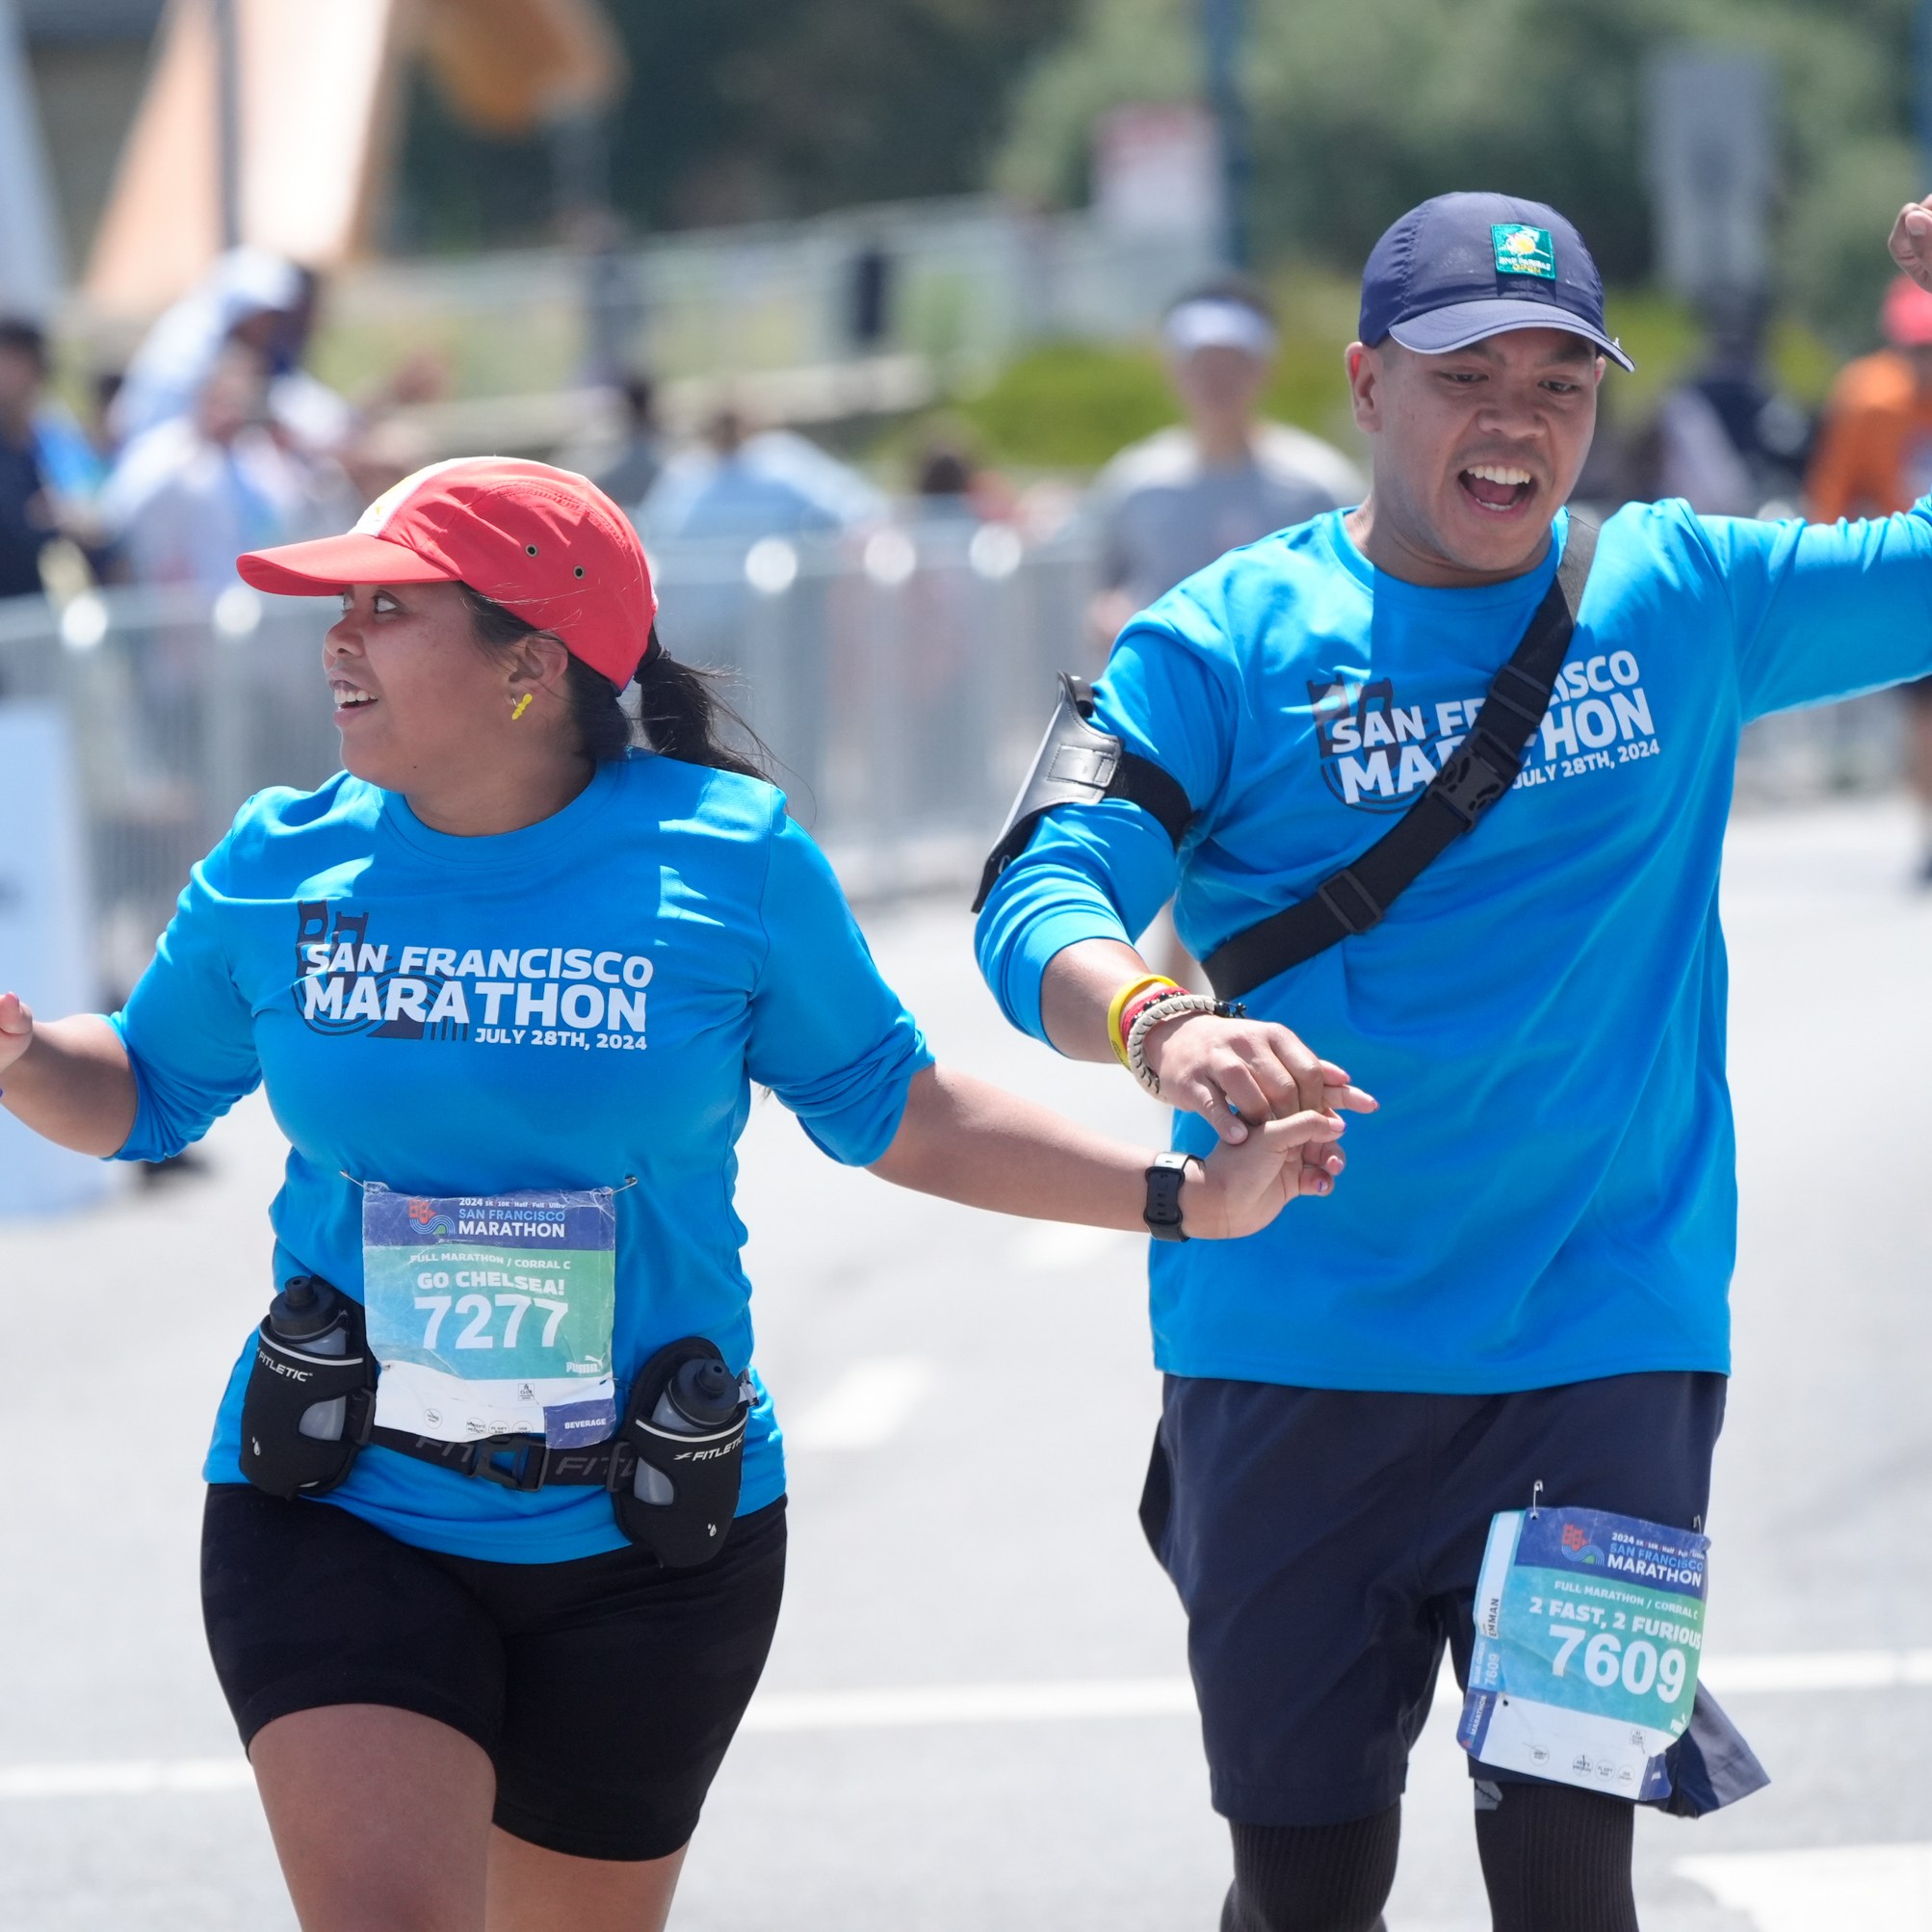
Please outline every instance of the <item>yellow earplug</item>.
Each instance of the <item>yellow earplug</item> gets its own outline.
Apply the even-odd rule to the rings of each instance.
[[[532,701],[532,694],[526,692],[516,702],[512,711],[511,721],[518,720]]]

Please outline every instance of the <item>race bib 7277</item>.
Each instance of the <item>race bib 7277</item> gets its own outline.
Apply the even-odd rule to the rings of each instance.
[[[614,1212],[613,1189],[546,1189],[485,1197],[410,1196],[370,1183],[363,1201],[364,1296],[369,1341],[380,1364],[377,1423],[452,1443],[514,1432],[539,1435],[554,1448],[596,1444],[613,1433],[617,1419],[612,1357],[614,1310]]]

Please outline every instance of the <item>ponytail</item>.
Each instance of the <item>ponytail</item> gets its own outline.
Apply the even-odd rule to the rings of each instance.
[[[640,693],[639,719],[646,742],[655,751],[690,763],[769,780],[768,751],[749,725],[719,693],[720,673],[675,661],[661,647],[655,627],[636,679]],[[740,740],[745,748],[734,746],[732,739]]]
[[[766,747],[740,715],[718,694],[719,673],[674,661],[663,649],[654,627],[636,680],[640,695],[635,721],[612,681],[572,654],[567,660],[564,692],[582,754],[595,766],[621,759],[635,744],[684,762],[759,778],[768,778]],[[479,644],[486,649],[503,648],[539,634],[535,627],[466,584],[459,584]]]

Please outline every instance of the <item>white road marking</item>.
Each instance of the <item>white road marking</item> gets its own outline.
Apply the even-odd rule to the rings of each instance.
[[[783,1429],[787,1447],[804,1450],[864,1450],[880,1447],[898,1433],[932,1385],[933,1373],[930,1364],[916,1358],[879,1357],[854,1362],[822,1398]]]
[[[1903,1651],[1828,1652],[1723,1657],[1708,1659],[1701,1673],[1718,1696],[1932,1686],[1932,1648]]]
[[[1192,1685],[1185,1676],[1102,1680],[1073,1680],[763,1692],[753,1699],[742,1727],[746,1733],[786,1734],[1195,1715]],[[227,1793],[251,1788],[252,1778],[245,1758],[90,1761],[0,1766],[0,1800]],[[1719,1657],[1708,1669],[1714,1689],[1726,1696],[1932,1686],[1932,1650]],[[1831,1859],[1839,1852],[1692,1859],[1680,1867],[1704,1885],[1704,1867],[1732,1872],[1774,1860]],[[1919,1920],[1873,1919],[1860,1932],[1887,1932],[1893,1925],[1921,1932]],[[1932,1847],[1877,1847],[1870,1855],[1898,1853],[1932,1859]],[[1783,1932],[1783,1924],[1766,1921],[1762,1932]]]
[[[1748,1914],[1760,1932],[1817,1932],[1824,1927],[1857,1927],[1859,1932],[1932,1932],[1932,1843],[1904,1843],[1762,1853],[1698,1856],[1674,1862],[1674,1871],[1709,1891],[1720,1905]]]
[[[229,1758],[59,1762],[0,1768],[0,1799],[124,1797],[163,1794],[206,1794],[254,1788],[251,1768],[245,1756]]]
[[[742,1727],[748,1732],[800,1732],[1152,1716],[1194,1715],[1196,1702],[1189,1679],[1170,1678],[965,1684],[861,1690],[769,1693],[755,1698]]]

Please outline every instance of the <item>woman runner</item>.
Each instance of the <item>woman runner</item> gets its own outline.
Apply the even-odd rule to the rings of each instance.
[[[1155,1190],[1149,1156],[932,1061],[912,1020],[878,976],[828,867],[773,790],[718,743],[705,683],[662,652],[644,553],[617,508],[584,479],[536,463],[480,458],[431,466],[382,496],[349,535],[243,557],[242,575],[265,591],[342,596],[323,651],[348,768],[313,793],[264,792],[199,866],[125,1011],[39,1023],[13,993],[0,996],[3,1105],[49,1139],[99,1156],[152,1161],[178,1152],[261,1082],[292,1144],[274,1220],[278,1309],[314,1312],[337,1289],[360,1306],[381,1372],[371,1441],[326,1496],[267,1494],[261,1426],[242,1423],[261,1347],[245,1348],[221,1408],[208,1463],[202,1578],[208,1637],[305,1932],[634,1932],[662,1926],[703,1798],[761,1673],[778,1611],[785,1546],[782,1455],[770,1401],[756,1382],[732,1154],[755,1082],[772,1087],[826,1153],[901,1185],[992,1210],[1136,1230]],[[683,1338],[716,1345],[715,1379],[750,1409],[720,1553],[676,1568],[624,1533],[605,1486],[549,1474],[612,1454],[629,1381]],[[1327,1193],[1342,1166],[1334,1110],[1297,1112],[1188,1168],[1177,1196],[1185,1235],[1232,1239],[1261,1228],[1296,1193]],[[518,1240],[583,1272],[569,1291],[500,1265]],[[617,696],[638,676],[643,745]],[[1331,1067],[1333,1107],[1371,1105]]]

